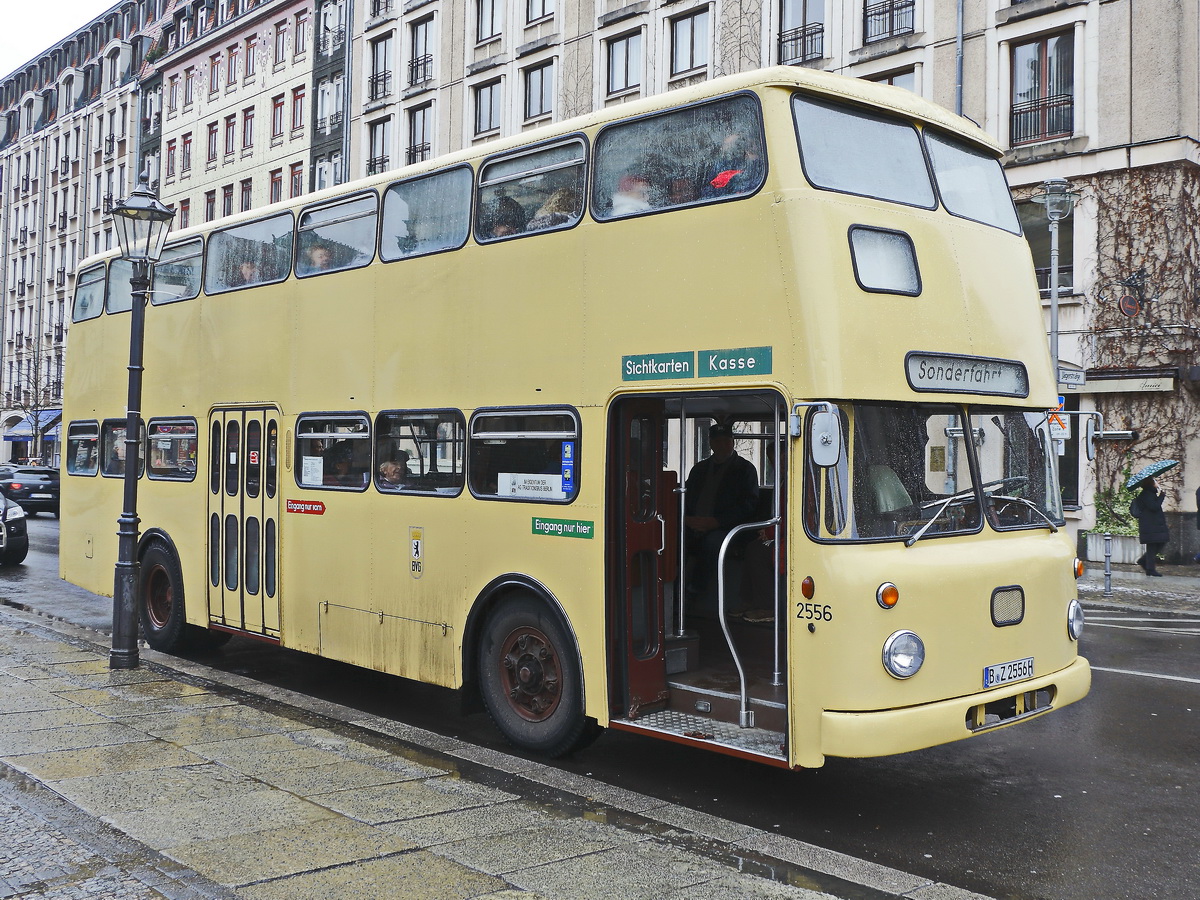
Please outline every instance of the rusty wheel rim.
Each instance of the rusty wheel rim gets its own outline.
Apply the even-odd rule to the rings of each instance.
[[[537,628],[522,627],[515,630],[505,639],[500,648],[500,675],[508,703],[517,714],[527,721],[539,722],[551,717],[561,701],[560,658],[549,638]]]
[[[173,604],[173,591],[170,579],[165,570],[162,566],[155,566],[146,575],[143,592],[144,601],[151,624],[157,629],[162,629],[167,625]]]

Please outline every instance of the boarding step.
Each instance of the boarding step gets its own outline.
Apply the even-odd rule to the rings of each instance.
[[[784,732],[759,727],[741,728],[736,724],[714,720],[708,717],[671,710],[663,710],[644,714],[635,720],[622,719],[612,720],[612,724],[625,730],[649,732],[682,739],[687,743],[710,744],[715,749],[781,760],[786,760],[786,736]]]
[[[741,700],[736,684],[731,689],[714,686],[709,679],[699,685],[692,679],[686,680],[669,679],[670,696],[669,708],[682,713],[698,715],[715,721],[736,723],[740,721]],[[786,731],[787,713],[784,688],[772,688],[768,685],[755,684],[751,689],[749,708],[754,714],[755,726],[781,732]]]

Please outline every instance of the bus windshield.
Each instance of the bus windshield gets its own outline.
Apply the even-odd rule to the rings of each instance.
[[[966,411],[952,405],[894,405],[859,403],[842,405],[844,446],[839,464],[826,470],[809,463],[809,487],[806,492],[806,527],[816,539],[836,541],[918,540],[929,537],[979,532],[985,516],[997,530],[1045,527],[1063,522],[1054,469],[1054,456],[1045,413],[1022,410],[974,407]]]

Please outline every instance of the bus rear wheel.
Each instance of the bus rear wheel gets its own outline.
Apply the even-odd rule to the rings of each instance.
[[[501,732],[515,746],[552,757],[560,756],[576,748],[585,733],[579,658],[568,633],[554,614],[544,605],[531,598],[519,597],[506,602],[488,618],[479,649],[479,667],[480,691],[490,715]]]
[[[140,569],[139,617],[144,637],[152,648],[162,652],[173,653],[184,648],[188,635],[185,612],[181,570],[178,561],[172,553],[160,544],[154,544],[143,554]]]

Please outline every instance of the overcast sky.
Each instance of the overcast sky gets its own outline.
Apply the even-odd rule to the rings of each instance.
[[[114,5],[117,0],[0,0],[0,78],[8,74]]]

